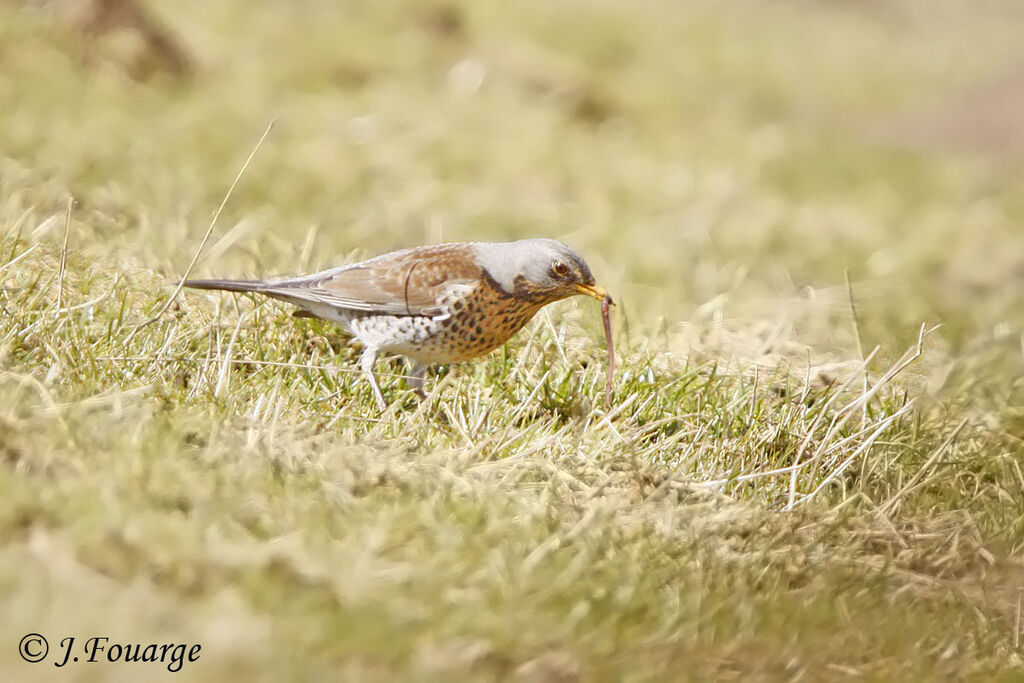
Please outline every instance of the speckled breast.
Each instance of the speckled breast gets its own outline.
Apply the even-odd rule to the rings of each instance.
[[[391,341],[381,346],[386,350],[403,354],[422,362],[432,363],[465,361],[486,354],[506,342],[528,322],[542,306],[541,303],[499,292],[487,287],[482,287],[463,298],[449,304],[448,314],[431,318],[416,316],[393,319],[396,333]]]

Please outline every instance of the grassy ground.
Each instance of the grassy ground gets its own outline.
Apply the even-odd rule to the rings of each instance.
[[[183,671],[199,680],[269,678],[607,680],[1020,680],[1024,574],[1024,200],[1019,161],[934,146],[903,148],[890,123],[934,108],[1015,63],[1024,35],[1024,16],[1014,2],[866,3],[659,2],[383,3],[184,3],[160,8],[197,63],[192,78],[129,78],[120,59],[131,36],[109,36],[97,51],[47,11],[0,5],[0,410],[0,586],[6,618],[0,630],[0,670],[13,680],[65,678],[51,663],[61,637],[110,636],[112,642],[200,642],[203,655]],[[553,236],[575,245],[615,297],[620,364],[612,410],[602,409],[604,358],[597,304],[579,299],[551,307],[505,348],[474,364],[440,369],[422,405],[403,388],[400,362],[380,367],[391,408],[381,416],[353,366],[358,350],[329,325],[290,318],[287,306],[186,291],[155,324],[136,330],[171,294],[232,178],[271,118],[279,121],[225,209],[195,274],[243,276],[302,272],[428,241]],[[78,663],[74,676],[108,680],[164,670],[157,665]],[[51,660],[33,666],[16,657],[16,642],[29,631],[51,639]]]

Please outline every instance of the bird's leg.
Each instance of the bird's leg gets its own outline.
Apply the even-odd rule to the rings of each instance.
[[[386,410],[387,406],[374,374],[374,366],[379,352],[377,348],[371,347],[367,347],[362,354],[360,361],[360,365],[370,384],[379,409],[382,411]]]
[[[416,394],[421,399],[425,399],[426,395],[423,389],[425,379],[429,365],[421,362],[414,362],[414,363],[407,377],[407,384]]]

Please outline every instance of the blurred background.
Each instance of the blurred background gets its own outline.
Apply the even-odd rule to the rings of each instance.
[[[197,272],[223,275],[290,274],[423,242],[553,236],[577,246],[621,302],[631,330],[670,332],[685,320],[798,339],[807,345],[849,353],[854,342],[845,279],[847,270],[858,299],[865,346],[913,338],[921,321],[942,322],[951,351],[1019,334],[1024,318],[1019,293],[1024,283],[1024,187],[1020,181],[1024,130],[1024,6],[1012,0],[914,2],[909,0],[756,2],[580,1],[505,3],[413,2],[142,2],[138,0],[6,0],[0,6],[0,147],[4,209],[13,213],[21,203],[62,205],[68,191],[96,218],[83,248],[100,258],[156,269],[171,277],[182,271],[240,164],[271,119],[278,124],[234,194]]]
[[[354,680],[488,680],[658,679],[673,667],[697,680],[835,680],[839,674],[878,680],[1018,680],[1021,663],[1024,518],[1024,4],[1018,0],[529,0],[513,3],[442,0],[0,0],[0,530],[0,583],[8,619],[0,630],[0,666],[25,679],[13,645],[26,633],[174,638],[204,643],[203,668],[185,670],[209,680],[336,677],[341,664]],[[574,245],[617,301],[616,418],[594,409],[605,369],[597,304],[579,298],[550,307],[505,350],[436,378],[438,400],[420,406],[391,375],[384,391],[398,408],[380,420],[336,330],[239,298],[184,293],[157,323],[134,333],[168,299],[237,173],[270,122],[277,123],[232,194],[193,275],[232,277],[294,275],[425,242],[553,237]],[[835,380],[878,345],[878,358],[846,394],[879,379],[925,325],[939,325],[918,360],[846,422],[830,415]],[[799,483],[784,470],[809,447],[825,455]],[[78,669],[76,675],[138,678],[137,666]],[[726,489],[735,506],[710,491],[742,472],[751,483]],[[814,503],[781,514],[799,487]]]

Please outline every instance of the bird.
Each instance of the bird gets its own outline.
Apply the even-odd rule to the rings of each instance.
[[[384,254],[367,260],[289,279],[269,280],[186,279],[183,286],[195,289],[258,293],[298,306],[295,317],[320,318],[337,324],[364,346],[358,365],[369,383],[379,410],[384,411],[387,406],[373,370],[381,352],[401,355],[413,361],[407,384],[420,398],[424,398],[423,386],[428,369],[434,364],[460,362],[483,356],[510,340],[542,307],[578,294],[612,302],[606,291],[598,285],[587,263],[572,248],[554,239],[538,238],[506,242],[455,242],[418,246]]]

